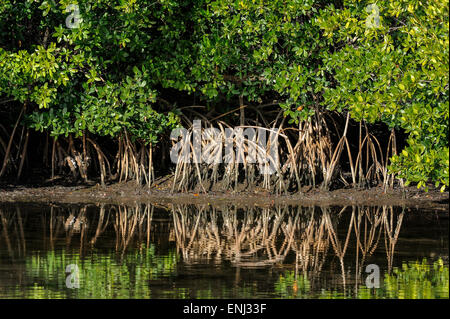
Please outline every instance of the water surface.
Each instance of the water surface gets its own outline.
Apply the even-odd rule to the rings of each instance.
[[[0,204],[0,298],[449,298],[448,243],[448,211],[423,211],[393,206],[363,207],[318,207],[284,206],[238,208],[230,205],[221,207],[185,205],[160,206],[151,204],[131,206],[103,205],[48,205],[23,203],[19,204]],[[379,287],[369,287],[374,283],[379,269]]]

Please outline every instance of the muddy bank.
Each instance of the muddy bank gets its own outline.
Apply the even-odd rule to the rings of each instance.
[[[317,189],[306,189],[299,193],[288,195],[275,195],[261,189],[237,193],[231,192],[211,192],[206,194],[198,193],[171,193],[167,187],[156,185],[152,188],[144,187],[137,187],[133,182],[128,183],[117,183],[105,187],[84,185],[72,186],[42,186],[38,187],[7,185],[0,186],[0,201],[7,202],[20,202],[99,203],[122,204],[147,203],[168,204],[209,204],[213,205],[232,204],[240,206],[266,206],[282,204],[311,206],[310,205],[332,206],[337,205],[397,205],[420,208],[435,209],[448,211],[449,192],[440,193],[437,189],[430,189],[428,193],[413,187],[385,191],[380,187],[368,189],[342,189],[331,191],[325,191]]]

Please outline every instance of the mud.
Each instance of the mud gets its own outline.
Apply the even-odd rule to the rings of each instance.
[[[139,187],[133,182],[117,183],[103,187],[96,185],[63,186],[59,185],[34,186],[0,185],[0,202],[82,203],[102,203],[119,204],[152,203],[161,205],[172,204],[205,204],[216,205],[233,204],[241,207],[252,206],[269,206],[283,204],[309,206],[316,205],[320,206],[377,205],[396,205],[427,209],[448,211],[449,192],[442,193],[435,189],[431,189],[427,192],[413,187],[390,189],[384,192],[382,187],[366,189],[341,189],[330,191],[326,191],[318,189],[305,189],[298,193],[289,195],[275,195],[261,189],[243,192],[234,192],[230,191],[202,193],[172,193],[167,185],[156,185],[150,188],[146,187]]]

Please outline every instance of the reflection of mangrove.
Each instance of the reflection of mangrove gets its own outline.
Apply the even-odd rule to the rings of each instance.
[[[363,281],[359,285],[355,283],[355,288],[351,290],[326,289],[311,289],[311,281],[304,275],[296,277],[293,271],[289,270],[282,272],[274,286],[278,296],[282,298],[291,298],[306,297],[332,299],[344,299],[348,298],[365,299],[438,299],[436,298],[448,299],[449,295],[449,269],[440,258],[432,263],[425,258],[420,261],[402,262],[401,266],[394,268],[390,275],[386,272],[380,274],[383,279],[383,285],[378,289],[374,290],[366,286]]]
[[[245,211],[232,206],[218,208],[209,206],[175,205],[170,208],[171,216],[164,211],[165,219],[154,220],[155,206],[148,204],[131,207],[106,205],[78,207],[74,206],[64,207],[51,206],[49,211],[38,215],[24,214],[19,207],[0,209],[1,246],[5,247],[12,261],[26,253],[27,247],[27,239],[24,232],[25,224],[32,223],[35,230],[37,223],[36,218],[41,218],[43,248],[53,250],[64,243],[66,247],[78,247],[81,257],[98,244],[106,234],[115,236],[115,249],[121,257],[131,245],[149,247],[149,242],[158,242],[158,245],[169,245],[171,241],[175,241],[177,250],[185,264],[209,261],[220,263],[225,260],[240,268],[269,267],[294,267],[296,278],[299,273],[306,273],[312,278],[317,278],[331,252],[339,262],[338,270],[343,284],[347,281],[344,258],[350,249],[355,249],[356,283],[363,273],[366,260],[376,251],[381,239],[385,246],[388,272],[392,270],[395,247],[398,240],[404,212],[395,213],[393,207],[345,207],[338,211],[328,207],[301,207],[281,206],[269,208],[254,207]]]
[[[219,212],[214,207],[207,211],[203,209],[196,211],[194,207],[184,206],[173,207],[174,230],[176,237],[177,245],[186,263],[204,258],[209,259],[214,255],[216,260],[226,259],[240,267],[254,267],[270,265],[283,262],[289,252],[296,251],[300,262],[307,269],[309,264],[314,265],[317,257],[326,251],[327,245],[320,231],[320,225],[314,214],[314,208],[304,208],[280,207],[272,209],[267,208],[261,209],[251,209],[245,212],[240,216],[240,211],[233,207],[223,209]],[[317,252],[315,256],[311,256],[310,248]]]
[[[115,247],[117,251],[125,252],[132,239],[136,237],[137,241],[141,243],[145,240],[148,246],[150,239],[150,228],[154,206],[148,205],[132,207],[118,206],[108,206],[102,205],[98,208],[89,206],[80,207],[72,206],[66,207],[50,206],[49,211],[39,214],[41,229],[41,239],[44,249],[54,249],[64,241],[66,248],[78,246],[82,255],[89,248],[93,247],[108,227],[113,228],[115,233]],[[33,224],[33,231],[27,235],[34,238],[39,220],[29,214],[24,214],[19,206],[14,209],[0,209],[0,231],[8,253],[11,258],[23,256],[26,251],[27,240],[24,234],[24,223],[31,219],[29,224]]]
[[[177,206],[172,208],[175,234],[177,246],[186,263],[191,263],[202,259],[227,260],[240,268],[251,267],[260,267],[283,264],[290,253],[295,255],[295,276],[300,272],[307,272],[316,278],[322,269],[330,247],[339,261],[343,285],[346,283],[344,260],[352,235],[356,237],[356,275],[360,276],[367,257],[373,254],[377,247],[382,234],[384,234],[388,271],[392,269],[393,257],[404,213],[395,214],[393,207],[351,207],[350,221],[343,236],[339,236],[338,224],[347,206],[336,215],[328,207],[297,207],[257,208],[242,212],[233,207],[223,209],[218,212],[216,208],[202,209],[191,206]]]

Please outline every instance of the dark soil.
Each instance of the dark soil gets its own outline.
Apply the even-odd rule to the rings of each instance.
[[[220,192],[210,192],[206,194],[192,192],[188,193],[171,193],[170,183],[164,182],[155,185],[150,188],[146,187],[139,187],[133,182],[117,183],[103,187],[99,185],[79,185],[73,186],[52,185],[32,186],[0,185],[0,202],[85,203],[131,204],[138,203],[173,204],[209,204],[214,205],[231,204],[239,206],[268,206],[282,204],[312,206],[310,205],[329,206],[366,205],[370,206],[381,205],[396,205],[428,209],[448,211],[449,192],[440,192],[436,189],[431,188],[428,192],[412,187],[388,189],[385,193],[381,187],[375,187],[368,189],[341,189],[330,191],[306,188],[299,193],[288,195],[274,195],[262,189],[255,189],[243,192],[224,191]]]

